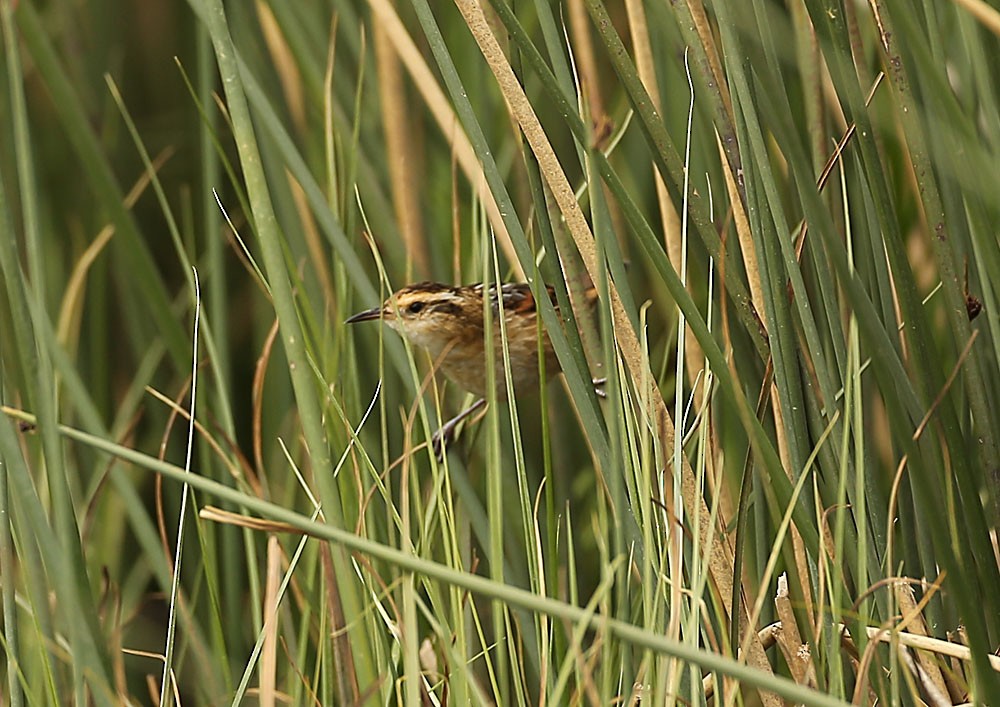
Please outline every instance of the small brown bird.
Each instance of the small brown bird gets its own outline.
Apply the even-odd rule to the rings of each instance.
[[[492,345],[495,351],[496,379],[496,397],[501,400],[507,397],[504,358],[499,320],[502,305],[512,379],[517,395],[537,391],[540,385],[538,343],[539,337],[536,302],[527,284],[449,286],[432,282],[422,282],[403,287],[388,298],[382,306],[361,312],[345,320],[350,323],[380,319],[415,345],[426,350],[444,373],[460,387],[480,396],[480,400],[444,425],[435,435],[434,444],[437,452],[446,443],[460,422],[484,406],[487,389],[487,359],[483,297],[488,296],[492,314]],[[546,376],[558,373],[560,368],[548,337],[542,333]],[[551,301],[556,304],[554,290],[548,288]]]

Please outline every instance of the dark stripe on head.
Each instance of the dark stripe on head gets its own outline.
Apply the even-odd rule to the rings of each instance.
[[[413,284],[405,287],[399,291],[399,294],[408,293],[425,293],[430,294],[446,292],[453,292],[455,288],[439,283],[426,281]]]
[[[436,302],[431,302],[430,306],[433,311],[439,312],[453,316],[458,316],[462,311],[462,307],[454,301],[450,299]]]

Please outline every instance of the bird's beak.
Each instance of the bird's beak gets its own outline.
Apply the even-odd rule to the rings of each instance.
[[[381,319],[383,312],[383,307],[377,307],[356,314],[345,320],[345,323],[354,323]]]

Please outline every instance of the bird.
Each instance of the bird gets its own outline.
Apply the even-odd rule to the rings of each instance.
[[[488,392],[487,357],[488,340],[495,350],[495,398],[504,401],[507,397],[505,365],[499,321],[502,313],[507,342],[507,353],[515,395],[537,391],[542,383],[539,362],[539,335],[541,340],[546,378],[561,371],[548,335],[539,330],[537,303],[528,283],[478,284],[452,286],[436,282],[425,281],[405,286],[390,295],[381,306],[363,311],[348,318],[346,324],[380,320],[418,347],[426,350],[444,374],[461,388],[478,396],[478,401],[442,426],[433,437],[432,446],[439,458],[461,422],[485,406]],[[483,298],[488,299],[492,320],[492,335],[487,340]],[[585,294],[588,304],[596,300],[596,290],[590,287]],[[558,308],[554,289],[550,285],[546,289],[551,302]]]

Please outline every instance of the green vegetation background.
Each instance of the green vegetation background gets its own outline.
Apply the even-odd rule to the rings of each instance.
[[[276,704],[642,704],[999,702],[1000,590],[996,533],[1000,493],[1000,242],[997,237],[1000,149],[999,16],[984,2],[697,0],[669,3],[535,2],[169,2],[1,0],[4,60],[0,83],[0,583],[4,600],[0,704]],[[540,311],[565,375],[535,398],[497,404],[437,462],[424,445],[440,421],[471,401],[428,375],[428,360],[376,325],[344,326],[343,319],[417,279],[455,283],[523,280],[554,285],[561,308]],[[602,302],[593,316],[576,303],[591,283]],[[197,428],[185,418],[195,382]],[[591,378],[607,377],[601,399]]]

